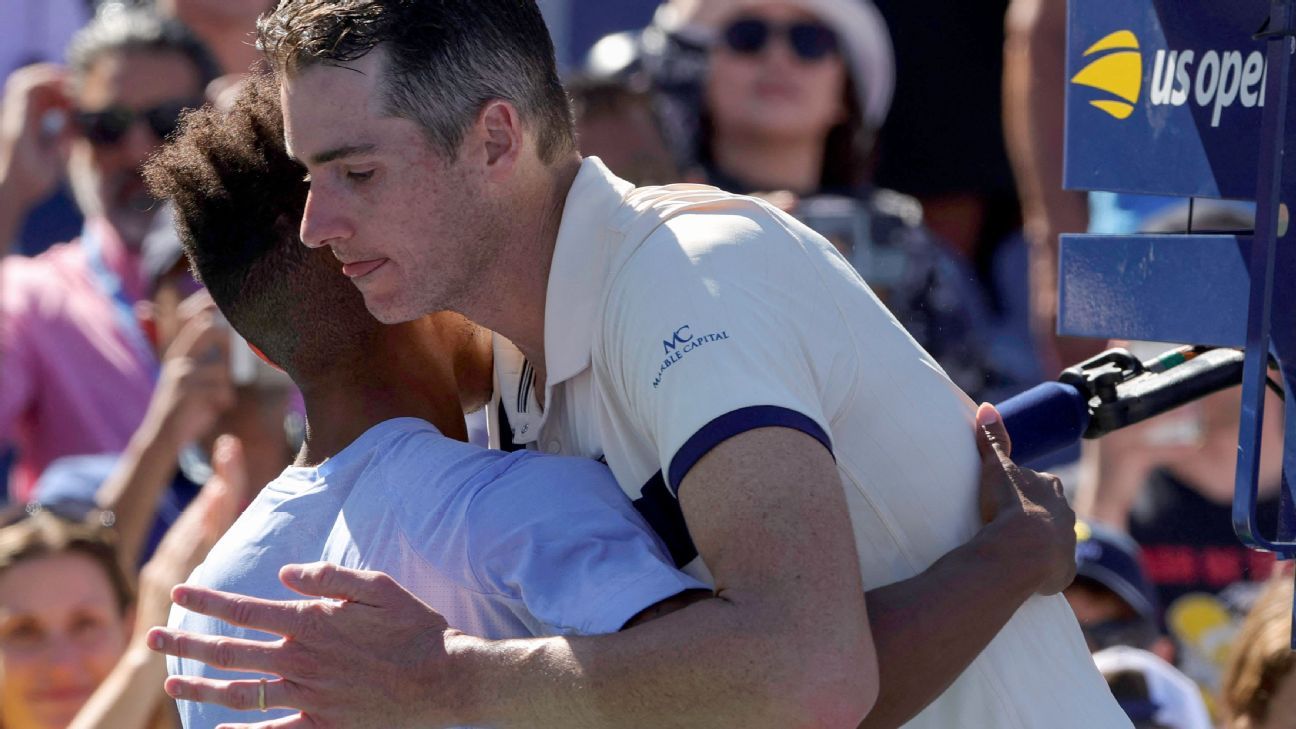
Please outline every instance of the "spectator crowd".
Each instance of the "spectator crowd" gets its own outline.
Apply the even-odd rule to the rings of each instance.
[[[258,492],[292,463],[305,438],[303,397],[291,380],[239,337],[191,270],[170,208],[157,200],[144,170],[195,109],[229,110],[250,76],[268,71],[254,42],[257,18],[276,4],[268,0],[5,0],[0,18],[0,453],[0,729],[179,726],[174,704],[162,690],[166,661],[144,645],[148,628],[167,623],[172,587],[185,581]],[[580,2],[540,3],[549,21],[597,43],[558,49],[565,58],[583,58],[567,76],[580,151],[636,185],[704,184],[766,200],[824,236],[957,386],[977,402],[999,402],[1106,348],[1106,343],[1055,337],[1057,235],[1115,226],[1100,203],[1060,188],[1065,0],[932,0],[667,0],[626,13],[637,19],[652,11],[648,27],[628,27],[602,11],[590,25]],[[1290,650],[1291,572],[1267,554],[1245,550],[1232,533],[1230,515],[1241,403],[1234,389],[1101,439],[1046,465],[1061,474],[1077,514],[1077,578],[1065,593],[1111,690],[1136,727],[1256,729],[1296,726],[1296,663]],[[1282,477],[1283,406],[1273,395],[1266,412],[1259,493],[1262,524],[1276,523]],[[440,428],[447,435],[486,446],[482,410],[493,385],[459,380],[467,422]],[[1169,203],[1127,207],[1118,232],[1175,230],[1189,213]],[[1249,208],[1197,206],[1198,227],[1249,229]],[[490,337],[455,321],[463,335],[454,366],[490,354]],[[1135,353],[1159,354],[1154,343],[1132,343]]]

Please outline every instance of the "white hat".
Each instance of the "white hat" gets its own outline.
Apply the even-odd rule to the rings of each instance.
[[[894,91],[895,79],[895,67],[893,47],[885,20],[871,0],[777,0],[804,8],[833,30],[840,39],[866,125],[874,129],[880,128],[889,111]],[[765,0],[711,0],[724,7],[723,18],[729,18],[746,7]],[[706,13],[713,22],[722,22],[714,19],[721,14]]]
[[[1170,729],[1212,729],[1213,725],[1198,686],[1184,674],[1151,652],[1126,646],[1117,646],[1094,653],[1093,658],[1099,670],[1113,687],[1117,700],[1133,721],[1150,721]],[[1122,674],[1131,674],[1142,679],[1133,690],[1127,690],[1128,684],[1122,680]]]

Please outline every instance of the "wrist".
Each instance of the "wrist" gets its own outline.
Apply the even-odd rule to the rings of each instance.
[[[485,726],[487,709],[482,698],[487,677],[483,668],[491,641],[465,634],[455,630],[447,630],[442,637],[446,661],[441,665],[433,685],[438,686],[436,699],[431,705],[432,716],[427,718],[453,726]]]
[[[130,440],[129,449],[142,456],[153,455],[170,460],[176,458],[185,444],[182,439],[180,430],[174,422],[176,414],[173,410],[163,413],[149,412]]]
[[[979,531],[973,542],[978,557],[998,566],[998,571],[1002,576],[1001,586],[1006,590],[1019,595],[1023,601],[1037,591],[1049,576],[1049,564],[1047,556],[1052,551],[1048,532],[1022,511],[1003,512]]]

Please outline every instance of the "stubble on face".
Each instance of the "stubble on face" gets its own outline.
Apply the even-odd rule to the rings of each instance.
[[[371,313],[385,324],[401,323],[441,310],[462,311],[475,293],[478,274],[494,258],[493,211],[482,195],[481,177],[474,168],[472,156],[461,152],[453,161],[432,146],[418,123],[388,114],[380,81],[384,54],[380,49],[344,66],[313,65],[287,78],[282,91],[286,133],[292,155],[307,164],[311,178],[311,198],[302,227],[302,240],[311,246],[328,245],[343,263],[384,261],[378,268],[353,278]],[[363,148],[363,153],[332,158],[334,151]],[[357,173],[373,175],[361,182],[348,177]]]

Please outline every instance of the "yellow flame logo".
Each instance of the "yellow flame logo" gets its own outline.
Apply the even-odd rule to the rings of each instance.
[[[1130,30],[1120,30],[1106,36],[1084,51],[1084,57],[1097,56],[1071,79],[1072,83],[1098,89],[1119,98],[1090,100],[1090,104],[1118,119],[1126,119],[1131,115],[1140,95],[1143,72],[1139,41]]]

